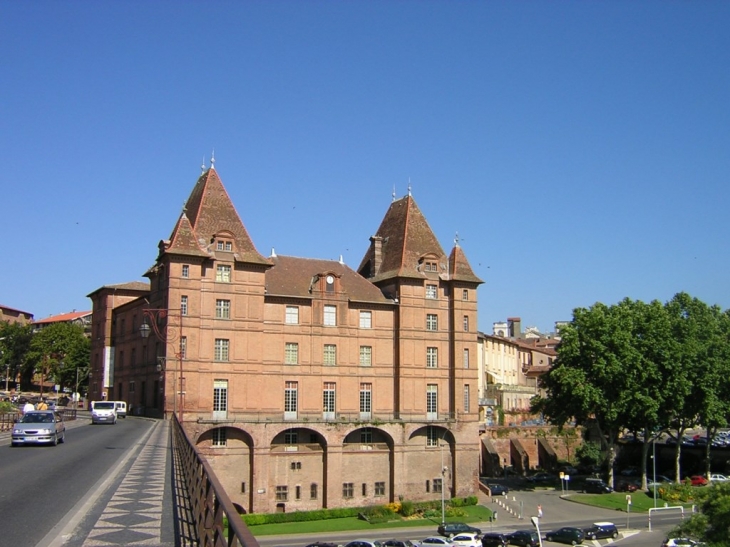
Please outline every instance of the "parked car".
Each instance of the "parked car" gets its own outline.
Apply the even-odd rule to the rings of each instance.
[[[325,542],[315,542],[307,545],[306,547],[340,547],[339,545],[335,543]]]
[[[610,522],[596,522],[590,527],[584,529],[585,538],[593,540],[609,538],[616,539],[619,534],[616,525]]]
[[[694,540],[687,538],[666,538],[660,547],[691,547],[698,546],[703,544]]]
[[[536,531],[530,530],[518,530],[507,535],[508,541],[510,545],[516,545],[522,547],[537,547],[540,543],[540,539]]]
[[[710,475],[710,482],[726,482],[730,480],[729,478],[724,475],[714,473]]]
[[[424,539],[419,542],[417,542],[417,546],[426,547],[453,547],[453,543],[452,543],[450,538],[444,537],[432,536]]]
[[[534,475],[530,476],[526,478],[527,481],[533,483],[541,483],[543,484],[557,482],[557,477],[551,473],[543,472],[539,472]]]
[[[668,483],[672,483],[673,481],[672,479],[666,476],[662,475],[656,475],[655,480],[652,476],[652,480],[648,482],[647,486],[650,489],[656,486],[661,486]]]
[[[452,543],[453,544],[460,547],[480,547],[481,543],[477,534],[473,532],[464,533],[458,534],[450,538]]]
[[[507,494],[509,492],[509,488],[505,485],[491,483],[486,485],[489,489],[492,496],[495,496]]]
[[[600,494],[613,492],[613,489],[609,486],[601,479],[587,478],[584,482],[583,487],[583,491],[587,493],[595,493]]]
[[[583,530],[575,527],[565,527],[552,531],[546,533],[545,537],[547,541],[563,543],[574,545],[578,545],[582,543],[585,537]]]
[[[438,528],[438,534],[447,537],[451,537],[457,534],[472,532],[477,534],[481,534],[481,529],[471,526],[465,523],[455,522],[453,523],[442,523]]]
[[[580,472],[577,468],[570,465],[565,465],[560,468],[559,471],[563,472],[565,474],[571,476],[576,475]]]
[[[29,411],[22,416],[19,421],[14,424],[11,439],[11,447],[28,444],[49,444],[56,445],[65,441],[65,425],[61,415],[49,410],[43,411]]]
[[[708,484],[708,480],[704,476],[700,475],[693,475],[688,478],[690,481],[692,486],[703,486]]]
[[[639,486],[635,481],[629,480],[622,480],[617,483],[615,490],[619,492],[634,492],[638,490]]]
[[[386,540],[381,542],[383,547],[414,547],[414,544],[409,540],[389,539],[391,540]]]
[[[486,533],[481,537],[482,547],[506,547],[509,543],[508,535],[503,533]]]
[[[381,541],[376,540],[358,539],[349,542],[343,547],[382,547]]]

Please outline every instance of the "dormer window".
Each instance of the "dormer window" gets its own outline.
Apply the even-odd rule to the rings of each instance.
[[[424,270],[427,272],[438,272],[437,262],[426,261],[424,265]]]
[[[325,282],[326,292],[334,292],[334,280],[335,282],[334,276],[330,275],[326,275]]]
[[[222,251],[231,252],[232,250],[232,242],[230,241],[222,240],[218,240],[216,244],[216,247],[218,251]]]

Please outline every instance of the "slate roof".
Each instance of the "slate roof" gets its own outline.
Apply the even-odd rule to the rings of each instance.
[[[257,251],[227,192],[213,166],[200,176],[192,191],[168,241],[161,243],[161,254],[168,253],[206,257],[215,257],[211,244],[215,236],[222,233],[230,234],[234,243],[234,259],[239,262],[270,265],[270,262]]]
[[[350,301],[381,303],[392,303],[392,300],[387,299],[377,287],[346,265],[334,260],[313,259],[285,256],[276,256],[269,259],[274,266],[266,272],[266,295],[308,298],[312,297],[311,288],[317,276],[325,274],[332,274],[340,279],[339,285]]]
[[[105,285],[93,291],[86,296],[90,297],[96,293],[106,289],[126,290],[131,291],[135,291],[150,292],[150,283],[138,281],[128,282],[119,284]]]

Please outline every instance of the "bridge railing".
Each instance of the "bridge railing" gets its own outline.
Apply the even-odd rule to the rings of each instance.
[[[187,433],[178,422],[177,417],[173,415],[171,419],[173,427],[174,442],[179,454],[183,469],[183,475],[187,486],[199,546],[204,547],[259,547],[258,542],[244,523],[204,456],[198,452]]]

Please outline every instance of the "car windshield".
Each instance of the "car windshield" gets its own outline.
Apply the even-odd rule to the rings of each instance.
[[[94,403],[94,409],[114,409],[116,405],[112,402],[96,402],[98,403]]]
[[[45,414],[38,414],[30,413],[23,416],[21,420],[22,423],[53,423],[54,419],[52,415],[44,413]]]

